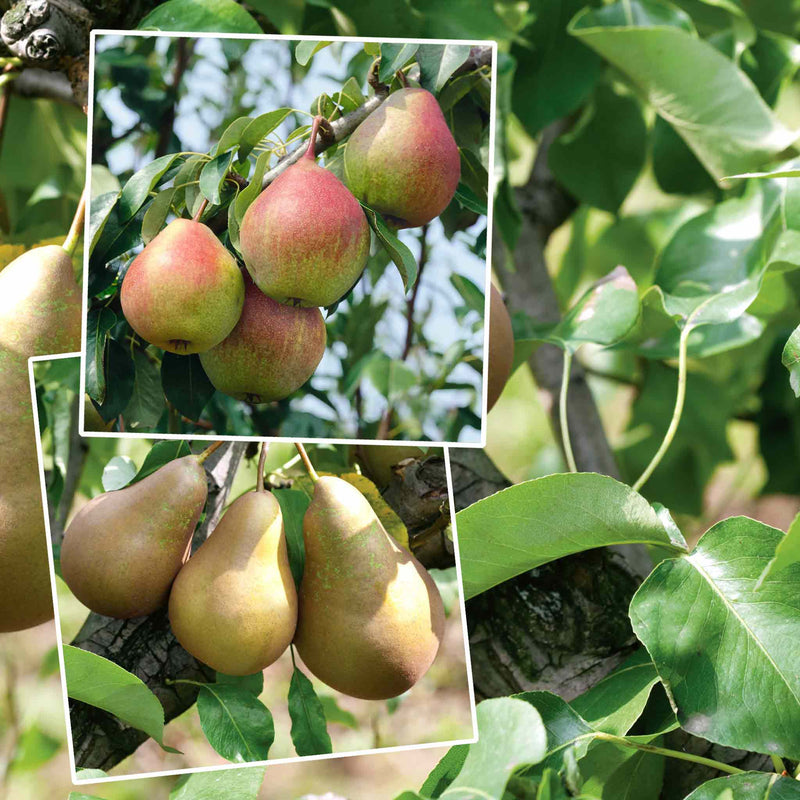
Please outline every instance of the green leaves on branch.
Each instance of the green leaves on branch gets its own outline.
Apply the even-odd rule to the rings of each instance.
[[[800,596],[797,591],[800,574],[800,563],[796,562],[770,576],[756,591],[756,584],[784,537],[782,532],[747,517],[733,517],[715,525],[702,537],[693,553],[661,562],[634,596],[630,610],[634,631],[647,649],[675,707],[681,726],[691,733],[727,746],[791,758],[800,759],[800,677],[798,673],[796,632],[800,623]]]
[[[752,82],[735,64],[712,45],[698,37],[688,16],[673,6],[651,0],[629,0],[597,9],[587,9],[570,22],[569,32],[620,70],[641,90],[658,113],[670,122],[711,174],[718,179],[759,168],[780,154],[797,136],[781,124],[761,97]]]
[[[627,486],[609,477],[589,473],[585,474],[553,475],[518,484],[477,502],[456,514],[465,596],[469,598],[517,575],[567,555],[611,544],[642,543],[662,546],[672,550],[685,550],[685,543],[672,531],[665,528],[657,514],[647,501]]]
[[[263,32],[251,14],[233,0],[167,0],[152,11],[139,23],[138,28],[142,30],[177,31],[193,32],[198,31],[206,31],[220,33],[246,33],[257,34]]]

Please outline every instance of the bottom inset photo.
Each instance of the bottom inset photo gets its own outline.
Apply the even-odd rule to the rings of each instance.
[[[245,763],[283,761],[475,741],[476,731],[462,592],[452,520],[447,459],[443,450],[403,446],[171,440],[156,441],[135,437],[81,437],[78,431],[79,358],[40,359],[33,365],[43,486],[47,499],[57,625],[76,783],[123,776],[159,774]]]

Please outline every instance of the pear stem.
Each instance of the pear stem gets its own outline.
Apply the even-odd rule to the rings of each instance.
[[[264,468],[269,445],[265,440],[261,444],[258,466],[257,485],[257,491],[261,492],[265,492],[264,473]]]
[[[199,207],[198,210],[192,219],[195,222],[199,222],[202,215],[205,211],[208,205],[208,199],[204,198]]]
[[[396,72],[396,76],[403,87],[404,88],[409,88],[410,84],[409,83],[408,78],[404,71],[401,69]]]
[[[318,132],[323,119],[322,115],[316,115],[313,119],[310,137],[308,147],[304,155],[305,158],[308,158],[314,162],[316,158],[315,148]]]
[[[219,441],[214,443],[207,448],[198,455],[198,460],[201,465],[207,460],[210,455],[214,453],[214,452],[225,443],[223,441]]]
[[[68,233],[62,247],[71,256],[73,256],[79,240],[83,232],[85,223],[86,201],[86,189],[84,188],[80,198],[79,203]]]
[[[319,481],[319,476],[313,466],[303,445],[303,444],[296,442],[295,445],[302,461],[313,482]]]

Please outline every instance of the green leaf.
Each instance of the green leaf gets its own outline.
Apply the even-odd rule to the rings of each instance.
[[[180,152],[163,156],[155,159],[133,175],[126,183],[121,192],[118,204],[118,214],[120,222],[126,222],[135,216],[148,198],[150,193],[173,165],[176,160],[184,156]]]
[[[800,397],[800,325],[793,332],[787,341],[783,350],[781,360],[784,367],[789,371],[790,377],[790,385],[796,397]]]
[[[359,726],[357,718],[350,712],[340,707],[337,702],[335,697],[328,695],[317,695],[322,706],[325,717],[328,724],[339,724],[354,730],[357,730]]]
[[[391,402],[403,395],[418,384],[418,375],[401,361],[391,359],[382,352],[376,351],[367,361],[363,369],[363,375],[367,377],[379,393]]]
[[[688,17],[673,7],[651,0],[628,0],[598,9],[587,9],[570,22],[569,31],[619,69],[641,90],[658,113],[671,123],[712,175],[717,179],[758,168],[775,157],[795,140],[796,136],[779,122],[747,76],[731,61],[712,45],[695,35]]]
[[[295,583],[299,587],[303,575],[305,559],[303,532],[303,517],[310,503],[310,499],[304,492],[294,489],[276,489],[273,493],[281,508],[282,515],[287,544],[290,566]]]
[[[516,75],[511,87],[514,110],[530,136],[534,136],[551,122],[566,116],[581,106],[590,94],[601,72],[602,63],[600,58],[580,41],[567,33],[567,23],[575,14],[586,6],[585,0],[540,0],[534,5],[535,17],[533,23],[524,30],[520,41],[514,43],[510,53],[517,61]]]
[[[747,517],[732,517],[710,528],[691,554],[661,562],[638,590],[631,603],[630,614],[635,632],[647,649],[676,710],[681,727],[695,735],[726,746],[796,759],[800,758],[800,674],[797,669],[796,632],[800,619],[800,563],[787,567],[756,590],[756,582],[768,564],[784,533]]]
[[[651,693],[652,688],[658,681],[658,674],[645,650],[640,649],[625,661],[621,666],[582,695],[574,699],[571,703],[572,708],[586,720],[594,729],[620,736],[628,733],[643,712]]]
[[[305,756],[332,753],[332,744],[327,729],[326,719],[322,704],[318,698],[311,681],[295,666],[289,687],[288,708],[291,721],[291,738],[298,756]]]
[[[210,204],[219,206],[222,202],[222,188],[231,165],[233,153],[223,152],[212,159],[204,165],[200,174],[199,183],[200,191]]]
[[[73,646],[65,645],[63,649],[67,694],[71,698],[102,709],[114,715],[127,724],[149,734],[163,749],[164,710],[156,696],[139,678],[105,658]]]
[[[216,390],[204,372],[198,354],[180,355],[165,351],[161,366],[161,381],[166,398],[183,415],[192,420],[198,420]]]
[[[168,0],[156,8],[140,21],[138,30],[183,31],[187,32],[204,31],[219,33],[262,33],[261,28],[251,14],[233,0]]]
[[[295,60],[302,66],[307,66],[314,54],[331,45],[331,41],[318,41],[304,40],[297,43],[295,51]]]
[[[129,456],[113,456],[103,469],[102,478],[103,489],[107,492],[116,490],[128,485],[137,473],[136,465]]]
[[[115,339],[109,338],[104,360],[104,381],[106,388],[104,399],[98,410],[103,418],[107,422],[121,414],[129,401],[135,382],[135,366],[128,348]]]
[[[152,446],[140,468],[132,482],[138,482],[171,461],[191,454],[191,450],[185,441],[180,441],[171,440],[157,442]]]
[[[538,763],[544,758],[546,751],[546,732],[540,715],[532,705],[513,698],[505,697],[482,701],[477,707],[477,720],[480,733],[479,741],[470,745],[464,764],[452,784],[439,795],[444,800],[473,800],[477,797],[501,798],[510,777],[520,767]]]
[[[793,521],[786,534],[777,545],[775,553],[759,578],[756,589],[760,590],[763,585],[778,573],[790,566],[800,563],[800,514],[798,514]]]
[[[167,217],[171,210],[171,205],[176,192],[175,187],[170,187],[159,192],[149,205],[143,217],[141,234],[144,244],[148,244],[165,226]]]
[[[104,360],[106,341],[110,331],[117,323],[117,316],[110,308],[102,307],[103,308],[90,310],[87,320],[85,371],[85,385],[87,393],[99,404],[104,403],[106,391]]]
[[[62,741],[52,736],[36,725],[21,731],[9,765],[10,770],[14,773],[37,770],[47,763],[58,752],[62,745]]]
[[[800,782],[790,778],[768,773],[758,772],[748,772],[743,774],[718,778],[704,783],[689,795],[685,800],[800,800]]]
[[[412,288],[416,282],[418,267],[416,259],[411,251],[399,238],[396,232],[388,226],[380,214],[362,203],[363,208],[370,226],[400,273],[406,292]]]
[[[127,430],[132,431],[150,430],[155,429],[165,409],[164,397],[161,384],[159,369],[146,353],[137,349],[134,353],[135,379],[132,394],[129,402],[123,413]]]
[[[380,45],[380,54],[381,58],[378,77],[380,82],[385,83],[390,83],[396,71],[402,68],[416,53],[419,47],[419,44],[395,43],[384,43]]]
[[[287,35],[296,34],[302,32],[302,25],[305,12],[305,0],[249,0],[248,5],[268,18],[281,34]],[[313,5],[313,0],[309,0],[309,5]]]
[[[603,800],[659,800],[663,786],[665,762],[664,756],[618,746],[609,742],[593,742],[587,753],[579,762],[578,766],[583,779],[581,790],[583,794]]]
[[[221,154],[234,147],[238,147],[240,139],[244,131],[252,121],[252,117],[243,116],[235,119],[230,123],[223,133],[218,142],[214,151],[215,155]]]
[[[630,95],[618,92],[610,85],[601,82],[597,87],[593,98],[577,125],[554,141],[548,153],[548,164],[554,175],[580,202],[616,214],[635,183],[645,164],[647,145],[647,128],[639,102]]]
[[[439,798],[442,792],[451,784],[462,768],[469,752],[469,745],[464,744],[451,747],[430,773],[419,791],[426,797]]]
[[[110,213],[116,204],[120,194],[120,191],[105,193],[92,199],[91,204],[89,224],[89,252],[92,253],[104,229],[105,225]]]
[[[420,68],[420,82],[422,87],[435,94],[439,92],[451,76],[468,58],[470,51],[470,45],[451,44],[445,45],[424,44],[418,46],[417,58]]]
[[[170,791],[169,800],[257,800],[266,770],[265,766],[230,770],[196,773],[181,776]]]
[[[515,342],[515,364],[523,363],[529,357],[536,341],[548,341],[574,353],[581,344],[589,342],[604,346],[610,346],[625,338],[634,328],[639,318],[640,308],[638,293],[636,286],[625,268],[620,266],[589,288],[557,324],[537,332],[536,338],[520,339]]]
[[[216,677],[216,683],[222,685],[230,685],[238,687],[245,690],[257,697],[263,692],[264,683],[264,676],[263,672],[258,672],[251,675],[241,676],[232,676],[217,672]]]
[[[238,157],[239,161],[244,161],[258,144],[285,120],[293,111],[288,108],[280,108],[255,117],[244,129],[240,135]],[[257,196],[261,189],[261,181],[258,181],[254,191]],[[251,178],[251,185],[256,182]],[[240,194],[245,194],[246,189]]]
[[[678,550],[685,548],[685,542],[670,537],[652,506],[629,487],[607,476],[588,474],[556,474],[512,486],[475,503],[457,514],[456,518],[465,597],[470,598],[510,578],[564,556],[607,545],[629,543],[646,543]]]
[[[198,696],[197,707],[202,729],[212,747],[222,756],[231,762],[266,761],[275,736],[273,717],[267,708],[250,692],[238,686],[222,684],[203,684]]]

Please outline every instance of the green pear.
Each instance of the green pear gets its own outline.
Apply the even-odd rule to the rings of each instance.
[[[460,154],[437,100],[430,92],[420,88],[404,88],[395,92],[361,123],[351,136],[346,146],[344,162],[346,184],[358,199],[378,212],[396,228],[418,227],[426,224],[443,212],[453,198],[460,179]]]
[[[119,618],[131,618],[150,614],[166,602],[172,582],[188,556],[191,538],[207,498],[206,476],[199,457],[192,455],[173,460],[142,480],[119,490],[99,494],[81,509],[67,527],[61,549],[61,569],[64,580],[79,601],[96,613]]]
[[[169,616],[173,632],[182,646],[197,659],[218,671],[230,675],[249,675],[263,670],[280,657],[292,641],[297,621],[297,594],[290,566],[280,506],[271,493],[258,489],[242,495],[231,504],[214,531],[180,571],[173,585],[169,602]]]
[[[241,312],[244,296],[244,285],[240,269],[234,257],[220,242],[209,228],[200,222],[180,218],[174,220],[152,240],[132,262],[123,279],[120,296],[123,313],[134,331],[146,341],[164,350],[180,354],[198,353],[209,349],[224,339],[234,327]]]
[[[32,249],[11,262],[0,274],[0,588],[0,632],[16,631],[35,626],[53,618],[52,596],[48,560],[48,544],[45,530],[27,358],[35,356],[80,350],[81,314],[80,290],[75,280],[72,261],[64,249],[56,245]]]
[[[265,403],[287,397],[305,383],[314,372],[325,352],[327,330],[319,308],[300,308],[284,305],[263,294],[246,275],[245,301],[240,319],[231,334],[218,345],[199,356],[205,371],[215,388],[223,393],[251,403]]]
[[[356,488],[339,477],[323,476],[315,481],[312,501],[304,517],[305,569],[299,592],[299,618],[295,641],[297,651],[310,671],[329,686],[350,696],[367,699],[387,699],[407,691],[424,675],[436,657],[444,629],[444,606],[434,581],[415,557],[396,543],[385,530],[368,501]]]
[[[390,446],[370,445],[359,448],[359,459],[362,463],[368,477],[372,479],[376,486],[381,489],[389,485],[394,474],[394,468],[401,462],[407,459],[419,459],[424,457],[425,453],[421,448],[409,445]]]
[[[269,185],[247,209],[240,227],[240,247],[247,269],[260,290],[277,301],[291,305],[324,307],[332,305],[347,293],[359,278],[366,264],[370,247],[369,225],[358,201],[333,173],[316,164],[314,150],[317,120],[306,153]]]
[[[102,417],[88,394],[84,393],[84,430],[96,432],[110,432],[113,426],[114,420],[106,422]]]
[[[514,338],[510,316],[500,293],[492,284],[490,294],[489,347],[487,393],[487,411],[492,409],[502,393],[511,374],[514,357]]]

